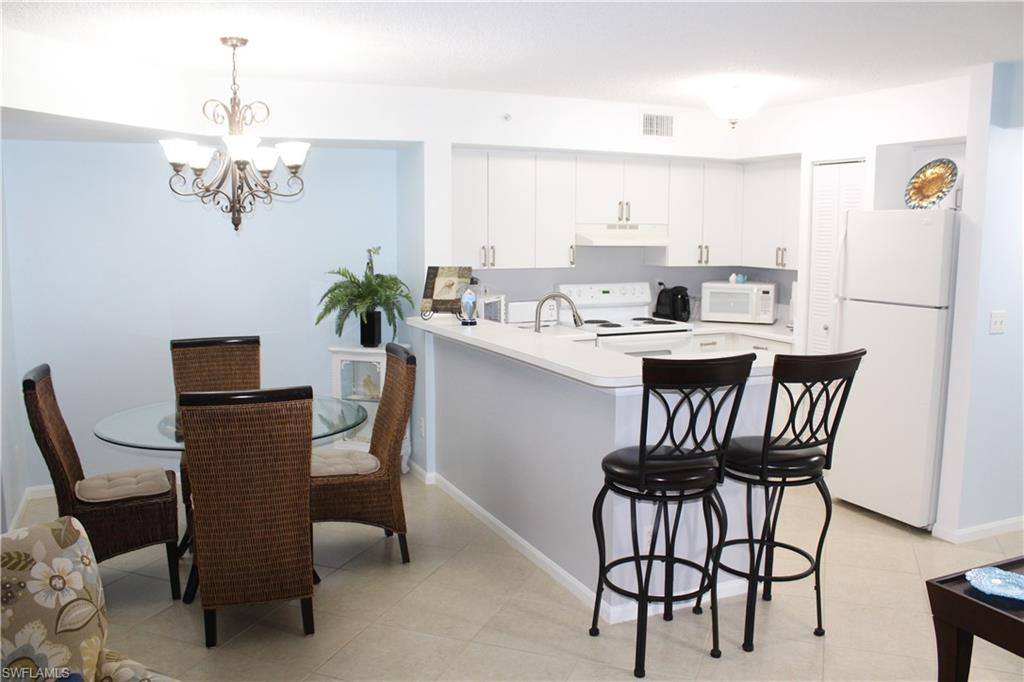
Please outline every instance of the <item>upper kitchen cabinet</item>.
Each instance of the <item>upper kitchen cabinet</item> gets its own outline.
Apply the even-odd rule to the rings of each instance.
[[[742,257],[739,264],[750,267],[778,269],[796,269],[799,228],[800,157],[783,158],[749,162],[743,165],[742,196]]]
[[[703,220],[701,265],[736,265],[741,263],[743,232],[742,228],[744,179],[742,166],[738,163],[714,161],[706,161],[704,165],[703,184]]]
[[[669,218],[669,185],[670,165],[667,160],[584,155],[577,158],[576,185],[576,222],[583,224],[609,224],[622,223],[656,225],[667,225]]]
[[[452,155],[452,257],[454,265],[470,265],[476,269],[488,266],[490,259],[488,240],[488,155],[486,151],[470,149],[454,149]]]
[[[570,267],[575,265],[575,202],[576,162],[574,157],[548,153],[537,153],[536,158],[536,219],[535,223],[536,257],[535,265],[539,268]]]
[[[648,248],[645,257],[646,263],[658,265],[699,265],[703,263],[703,205],[704,201],[703,178],[703,161],[691,159],[673,159],[671,163],[670,176],[668,246],[661,248]]]
[[[495,268],[535,268],[535,231],[537,178],[536,173],[536,155],[531,152],[517,152],[494,151],[488,152],[487,173],[487,266]]]

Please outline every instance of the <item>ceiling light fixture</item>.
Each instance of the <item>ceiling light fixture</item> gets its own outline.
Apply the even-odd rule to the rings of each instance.
[[[282,142],[272,147],[260,145],[260,138],[245,131],[250,125],[264,123],[269,117],[269,107],[262,101],[241,104],[238,94],[236,51],[247,44],[247,38],[221,37],[221,43],[232,49],[232,73],[231,96],[228,106],[216,99],[207,100],[202,107],[204,116],[215,124],[228,123],[228,134],[222,137],[224,147],[220,149],[181,139],[167,139],[159,141],[174,172],[169,180],[170,189],[179,196],[196,197],[204,204],[213,204],[230,216],[235,230],[239,230],[243,214],[252,213],[257,201],[270,205],[275,197],[286,198],[298,196],[305,188],[300,173],[310,145],[304,142]],[[279,158],[289,173],[286,181],[287,191],[281,191],[271,177]],[[190,167],[194,175],[190,187],[182,172],[186,167]],[[216,170],[206,175],[207,169],[214,160],[217,164]]]
[[[733,129],[740,120],[748,118],[758,112],[770,96],[794,89],[796,82],[787,78],[755,74],[727,73],[694,78],[684,82],[683,89],[690,94],[702,98],[714,115],[729,122]]]

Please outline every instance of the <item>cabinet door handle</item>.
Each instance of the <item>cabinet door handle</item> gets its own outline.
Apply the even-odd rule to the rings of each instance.
[[[487,265],[487,248],[484,244],[481,248],[481,265],[486,268]]]
[[[631,216],[631,202],[627,201],[625,203],[625,222],[630,222]]]
[[[768,351],[769,349],[767,346],[753,345],[752,349],[757,350]]]
[[[490,266],[495,268],[495,255],[496,251],[494,246],[493,245],[490,247],[491,255]]]
[[[776,247],[776,258],[775,263],[776,267],[781,267],[781,249],[780,247]]]
[[[619,201],[618,204],[618,220],[620,223],[623,219],[623,210],[624,208],[623,201]]]
[[[699,244],[698,245],[698,264],[703,264],[703,246]]]
[[[781,264],[784,269],[786,266],[786,255],[787,251],[786,247],[781,248],[782,257]]]
[[[718,341],[708,341],[706,342],[701,342],[699,343],[700,347],[708,347],[717,345]]]
[[[704,264],[709,264],[710,262],[710,251],[709,246],[705,245],[704,248],[705,255],[704,256]]]
[[[575,245],[569,245],[569,264],[573,266],[575,265]]]

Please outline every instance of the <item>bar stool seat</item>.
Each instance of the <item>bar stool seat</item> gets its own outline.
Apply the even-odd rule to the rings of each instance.
[[[645,488],[652,489],[668,486],[673,490],[695,491],[715,487],[718,482],[719,468],[718,451],[695,452],[667,459],[672,453],[672,447],[664,446],[651,452],[648,456],[653,458],[645,462],[642,475],[640,461],[640,448],[636,446],[627,446],[606,455],[601,462],[607,481],[632,488],[640,488],[642,479],[646,481]],[[667,458],[662,460],[653,459],[660,456]]]
[[[800,477],[813,477],[821,475],[826,463],[826,451],[820,447],[780,450],[769,450],[767,454],[766,467],[762,473],[762,450],[764,442],[763,436],[733,437],[725,456],[726,472],[758,478],[763,474],[768,479],[786,479]]]

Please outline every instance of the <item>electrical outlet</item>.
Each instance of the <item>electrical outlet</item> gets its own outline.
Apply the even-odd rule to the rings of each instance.
[[[421,438],[425,437],[425,417],[418,417],[418,431]]]
[[[992,335],[1006,333],[1007,323],[1007,312],[1004,310],[995,310],[990,312],[990,317],[989,334]]]

